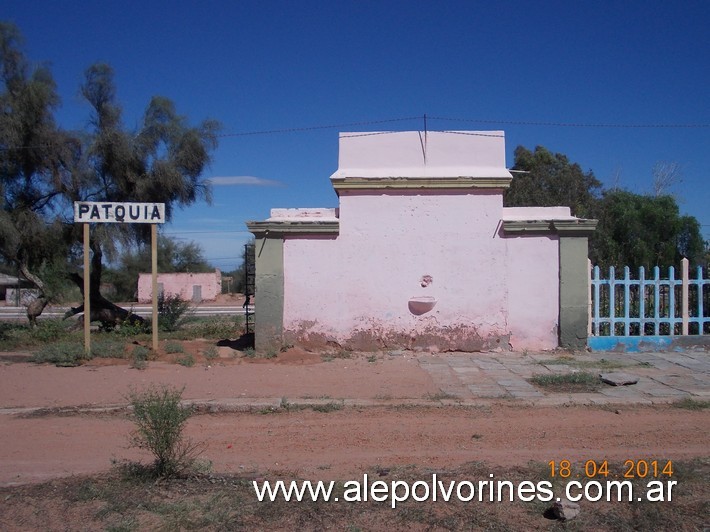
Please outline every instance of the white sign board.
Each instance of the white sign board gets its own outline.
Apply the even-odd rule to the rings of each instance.
[[[165,203],[108,202],[74,202],[74,222],[79,223],[165,223]]]

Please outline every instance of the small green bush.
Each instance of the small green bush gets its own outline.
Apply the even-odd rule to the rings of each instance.
[[[203,352],[203,356],[208,360],[213,360],[219,357],[219,352],[216,346],[208,346]]]
[[[37,326],[32,328],[25,323],[14,323],[4,322],[0,323],[0,350],[11,350],[37,346],[51,342],[66,341],[77,335],[75,331],[72,331],[73,321],[66,321],[55,319],[43,319],[38,321]]]
[[[181,365],[186,367],[190,367],[194,366],[195,362],[193,355],[188,353],[182,357],[180,357],[177,361],[177,363]]]
[[[109,334],[105,337],[100,339],[93,339],[91,342],[91,351],[92,357],[103,358],[125,358],[125,351],[124,353],[125,342],[119,338],[111,338]]]
[[[215,316],[197,320],[189,324],[189,330],[192,336],[209,339],[224,339],[237,337],[241,334],[242,324],[242,315],[228,317],[226,316]]]
[[[132,354],[132,367],[141,370],[146,368],[148,364],[148,360],[151,350],[143,345],[138,345],[133,348]]]
[[[28,330],[30,336],[35,342],[44,343],[53,342],[66,337],[70,333],[69,329],[74,323],[58,319],[42,319],[37,322],[37,326]]]
[[[162,478],[176,476],[190,469],[202,451],[202,446],[185,438],[183,434],[186,422],[192,414],[192,409],[181,405],[183,390],[165,386],[161,388],[152,387],[140,392],[132,391],[127,397],[133,409],[132,418],[137,426],[130,439],[132,446],[149,451],[154,456],[153,470],[155,475]]]
[[[183,344],[178,341],[170,341],[165,343],[165,349],[166,353],[170,354],[179,353],[184,353],[184,348]]]
[[[181,299],[179,295],[170,295],[160,294],[158,297],[158,317],[159,329],[166,332],[170,332],[177,331],[184,323],[190,310],[190,303]]]
[[[65,341],[63,342],[51,343],[43,346],[32,356],[31,360],[36,363],[53,363],[59,366],[75,366],[80,364],[87,359],[84,345],[80,342]]]
[[[149,320],[141,322],[137,321],[124,321],[119,327],[112,329],[113,333],[123,337],[135,337],[140,335],[147,334],[150,330],[150,324]]]

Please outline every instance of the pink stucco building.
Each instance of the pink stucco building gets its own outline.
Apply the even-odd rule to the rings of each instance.
[[[355,349],[416,348],[432,350],[547,349],[580,343],[586,339],[587,285],[587,238],[596,221],[573,218],[568,208],[503,208],[503,192],[513,178],[505,166],[505,143],[502,131],[417,132],[341,133],[338,169],[330,178],[339,199],[338,209],[272,209],[269,220],[247,223],[257,240],[256,341],[258,349],[287,344],[320,346],[332,345]]]
[[[208,301],[214,301],[221,292],[221,273],[218,269],[214,272],[206,273],[158,273],[158,294],[163,293],[167,295],[179,295],[182,300],[195,302]],[[138,303],[148,303],[152,301],[152,277],[150,273],[140,273],[138,281]]]

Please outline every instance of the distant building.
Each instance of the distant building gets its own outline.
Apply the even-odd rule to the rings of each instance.
[[[39,295],[39,291],[35,289],[31,289],[32,284],[24,279],[18,279],[18,277],[0,273],[0,300],[4,300],[8,306],[22,306],[26,305],[33,300]]]
[[[221,292],[221,273],[218,268],[215,272],[205,273],[158,273],[158,294],[162,293],[173,296],[178,295],[182,300],[198,303],[204,301],[214,301]],[[152,273],[140,273],[138,281],[138,303],[148,303],[152,301]]]

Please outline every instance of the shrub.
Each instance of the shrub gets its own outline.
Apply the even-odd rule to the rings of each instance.
[[[138,345],[133,348],[132,354],[132,367],[141,370],[146,368],[148,363],[148,357],[150,353],[150,349],[144,346]]]
[[[215,359],[219,356],[219,352],[216,346],[209,346],[203,351],[203,355],[207,360],[211,360]]]
[[[170,295],[160,294],[158,297],[158,317],[159,329],[166,332],[172,332],[178,330],[183,324],[190,309],[190,303],[181,299],[179,295]]]
[[[202,319],[190,324],[189,329],[193,336],[210,339],[222,339],[238,337],[241,333],[242,321],[242,315],[232,316],[233,317],[221,316],[215,316]]]
[[[100,340],[93,339],[91,343],[91,351],[92,357],[105,358],[125,358],[124,348],[125,346],[123,340],[107,337]]]
[[[188,353],[182,357],[180,357],[177,361],[177,363],[181,365],[186,367],[190,367],[194,366],[195,362],[193,355]]]
[[[82,342],[78,342],[62,341],[64,342],[51,343],[44,346],[34,353],[31,360],[37,363],[53,363],[59,366],[75,366],[80,364],[86,357],[85,348]]]
[[[170,341],[165,343],[165,349],[166,353],[170,354],[179,353],[184,353],[184,346],[178,341]]]
[[[57,319],[44,319],[38,321],[36,327],[29,329],[29,336],[38,343],[54,342],[68,335],[69,333],[69,329],[73,324],[73,323]]]
[[[202,451],[202,445],[185,438],[183,432],[186,422],[192,414],[192,409],[181,405],[182,390],[165,386],[161,388],[152,387],[140,392],[132,391],[127,398],[133,408],[132,418],[137,426],[130,439],[132,446],[149,451],[154,457],[153,470],[155,475],[162,478],[179,475],[190,468]]]

